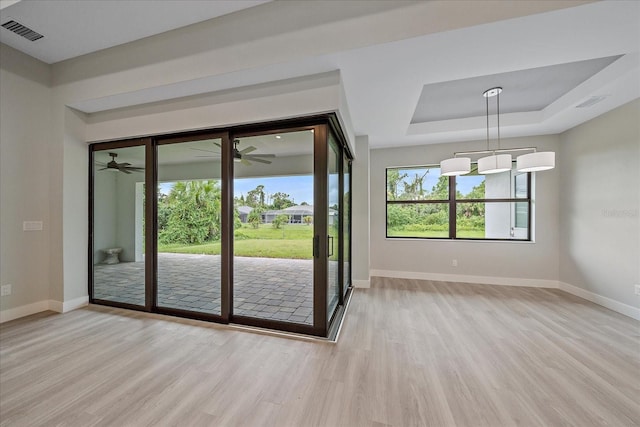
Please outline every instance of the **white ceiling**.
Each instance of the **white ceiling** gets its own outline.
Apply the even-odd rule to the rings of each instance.
[[[265,3],[271,0],[164,0],[160,1],[142,0],[13,0],[0,2],[0,17],[3,24],[11,19],[43,35],[42,39],[32,42],[19,36],[4,28],[0,28],[0,41],[42,61],[50,64],[154,35],[217,17]]]
[[[448,114],[419,119],[415,117],[417,107],[435,112],[444,99],[427,96],[420,100],[423,90],[440,86],[457,86],[465,82],[495,82],[499,87],[501,76],[526,75],[533,86],[528,90],[544,92],[553,74],[544,74],[548,69],[585,65],[583,78],[563,80],[563,89],[532,108],[526,92],[505,90],[500,102],[523,107],[507,109],[501,119],[502,137],[510,137],[559,133],[615,108],[640,96],[640,2],[631,0],[598,2],[555,10],[566,2],[547,2],[550,11],[479,25],[468,26],[463,15],[445,18],[461,22],[450,24],[452,29],[378,44],[364,43],[358,48],[337,47],[320,55],[299,56],[295,59],[100,98],[83,101],[70,105],[79,110],[90,113],[236,88],[336,70],[340,71],[355,133],[368,136],[372,148],[484,139],[486,132],[483,99],[477,89],[458,100]],[[123,17],[142,13],[176,25],[178,15],[191,19],[205,18],[204,8],[213,16],[231,11],[230,5],[250,6],[261,2],[187,1],[171,2],[137,1],[117,2],[117,12],[109,15],[108,10],[115,10],[113,1],[87,2],[42,2],[23,0],[2,10],[2,20],[6,14],[57,41],[48,54],[56,58],[64,48],[79,52],[83,41],[76,35],[69,37],[64,28],[75,22],[99,23],[105,30],[101,37],[105,43],[117,44],[122,32],[132,38],[134,23],[145,22],[144,31],[158,31],[158,27],[146,25],[154,19],[122,22]],[[602,101],[587,108],[575,107],[594,96],[605,96]],[[532,4],[532,2],[493,2],[514,9]],[[618,57],[613,63],[587,70],[587,64],[604,64],[600,58]],[[374,16],[381,32],[385,28],[385,12]],[[76,8],[79,3],[97,3],[100,7]],[[46,21],[49,26],[47,31],[35,25]],[[275,2],[263,7],[283,7],[282,3]],[[444,8],[457,3],[442,2]],[[362,36],[345,33],[344,37]],[[18,45],[11,46],[29,53]]]

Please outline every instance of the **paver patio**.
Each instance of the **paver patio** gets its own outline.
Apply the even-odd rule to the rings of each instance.
[[[245,316],[313,325],[313,260],[307,260],[234,257],[234,314]],[[158,306],[216,314],[221,314],[221,296],[220,292],[221,274],[221,260],[219,255],[200,255],[160,253],[158,257]],[[98,264],[94,266],[94,297],[98,299],[144,305],[144,262],[122,262],[114,265]]]

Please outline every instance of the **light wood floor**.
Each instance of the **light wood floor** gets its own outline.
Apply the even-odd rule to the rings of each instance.
[[[640,323],[557,290],[375,278],[371,289],[356,291],[338,344],[291,339],[248,332],[197,322],[94,306],[64,314],[43,313],[0,326],[0,425],[5,426],[375,426],[640,426]]]

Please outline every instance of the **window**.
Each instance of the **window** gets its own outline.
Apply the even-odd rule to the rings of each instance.
[[[386,168],[386,235],[390,238],[473,239],[502,240],[530,240],[530,214],[531,210],[530,173],[518,173],[514,168],[511,172],[488,175],[478,175],[477,168],[469,174],[456,177],[441,176],[439,166],[418,166],[414,167]]]

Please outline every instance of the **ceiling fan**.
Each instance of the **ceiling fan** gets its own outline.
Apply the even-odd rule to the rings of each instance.
[[[96,162],[99,166],[103,166],[99,171],[111,169],[126,173],[126,174],[130,174],[133,172],[139,172],[144,171],[144,168],[131,166],[131,163],[117,163],[115,160],[118,154],[116,153],[108,153],[112,160],[105,164],[104,163]]]
[[[233,154],[234,162],[239,162],[245,165],[250,166],[254,162],[269,164],[273,163],[269,160],[265,160],[265,158],[275,158],[275,154],[249,154],[258,149],[252,145],[241,150],[237,149],[241,140],[235,139],[234,142]],[[221,154],[213,151],[195,148],[190,148],[193,150],[206,152],[214,154],[218,156]],[[220,143],[214,142],[213,144],[221,149],[223,148]],[[195,157],[216,157],[211,155],[199,155]]]

